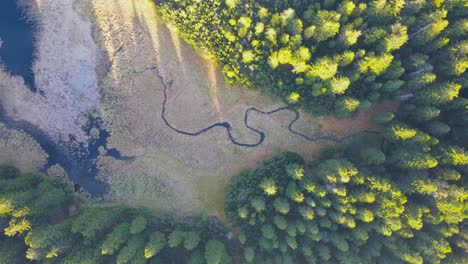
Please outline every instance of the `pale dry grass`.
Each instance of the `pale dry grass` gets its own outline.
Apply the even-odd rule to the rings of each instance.
[[[87,143],[87,138],[81,127],[87,122],[85,116],[96,109],[100,100],[97,77],[95,69],[98,59],[98,50],[93,40],[91,30],[91,23],[79,15],[74,8],[74,0],[41,0],[31,1],[21,0],[22,5],[26,6],[28,15],[34,17],[37,24],[37,31],[35,35],[35,57],[33,64],[36,87],[43,95],[39,93],[32,93],[27,87],[21,77],[11,76],[0,66],[0,102],[8,115],[15,120],[21,120],[31,123],[50,135],[55,140],[68,141],[70,135],[80,142]]]
[[[197,137],[193,137],[177,134],[165,125],[160,116],[163,97],[163,87],[156,75],[155,68],[163,76],[166,83],[174,83],[168,93],[167,118],[175,127],[188,131],[196,131],[217,122],[226,121],[232,125],[234,137],[240,142],[253,143],[258,140],[258,135],[247,129],[243,122],[245,110],[252,106],[268,111],[284,105],[281,101],[259,91],[247,90],[226,84],[216,64],[200,55],[180,38],[174,29],[166,27],[156,15],[154,4],[149,0],[75,0],[75,8],[93,24],[94,39],[98,46],[107,53],[108,61],[99,60],[93,61],[96,68],[110,67],[100,83],[99,91],[102,98],[99,111],[111,135],[108,141],[108,148],[116,148],[125,156],[135,156],[134,160],[119,160],[103,155],[98,159],[99,177],[110,183],[111,191],[107,198],[113,202],[143,205],[158,210],[184,214],[189,213],[203,213],[225,218],[223,212],[225,189],[232,177],[242,170],[255,167],[259,161],[285,150],[298,152],[311,160],[319,149],[329,143],[324,142],[314,143],[305,141],[289,132],[287,126],[294,117],[292,112],[283,111],[269,116],[253,113],[249,117],[249,123],[255,127],[266,132],[265,142],[257,148],[236,147],[228,140],[225,129],[217,128]],[[302,118],[293,126],[297,130],[310,135],[328,133],[342,135],[370,127],[367,112],[350,121],[328,118],[315,118],[301,112]],[[42,10],[48,1],[42,0]],[[64,25],[70,29],[81,29]]]
[[[2,123],[0,123],[0,165],[12,165],[17,167],[24,171],[35,171],[41,169],[46,164],[48,156],[42,149],[38,143],[27,134],[25,132],[8,128]]]
[[[216,122],[227,121],[233,125],[234,136],[241,142],[257,142],[257,135],[246,129],[243,124],[244,112],[251,105],[266,111],[282,106],[282,102],[266,94],[227,85],[216,65],[211,61],[197,54],[195,50],[179,38],[173,27],[167,28],[157,16],[152,2],[148,0],[116,0],[111,2],[104,0],[85,0],[84,12],[90,16],[96,27],[96,42],[108,52],[111,65],[110,70],[101,87],[103,98],[102,111],[106,126],[111,133],[108,146],[118,148],[125,156],[136,156],[134,161],[121,161],[102,156],[99,161],[100,176],[111,184],[111,193],[108,198],[132,204],[144,205],[157,210],[166,210],[182,213],[200,213],[213,214],[223,218],[224,192],[232,177],[242,170],[252,168],[261,160],[284,150],[296,151],[311,160],[320,148],[331,143],[322,142],[316,143],[307,142],[289,132],[287,127],[294,114],[290,112],[282,112],[269,116],[253,113],[249,118],[249,122],[265,132],[267,136],[264,144],[256,148],[236,147],[229,142],[224,129],[215,129],[197,137],[179,135],[164,125],[160,117],[163,88],[153,67],[157,68],[167,82],[174,81],[168,95],[167,118],[177,128],[188,131],[195,131]],[[303,118],[295,124],[295,129],[311,135],[327,132],[341,135],[371,127],[365,113],[348,122],[331,118],[315,118],[302,113]],[[319,131],[320,126],[324,127],[324,131]]]

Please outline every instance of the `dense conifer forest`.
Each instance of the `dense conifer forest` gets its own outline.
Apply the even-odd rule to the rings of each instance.
[[[373,1],[225,0],[155,0],[157,10],[166,22],[174,24],[185,39],[199,50],[215,59],[229,82],[275,94],[294,107],[301,107],[315,114],[334,114],[340,117],[349,117],[385,99],[399,101],[397,112],[376,112],[373,119],[381,132],[371,135],[365,134],[344,144],[323,149],[316,159],[307,162],[298,154],[287,152],[262,162],[254,169],[242,172],[233,179],[227,190],[225,209],[228,220],[224,224],[212,217],[177,218],[136,208],[110,206],[80,198],[64,181],[33,173],[24,173],[5,165],[0,171],[0,263],[26,263],[31,260],[41,263],[202,263],[214,264],[237,263],[444,263],[459,264],[467,262],[468,250],[467,210],[468,138],[468,2],[463,0],[377,0]]]
[[[436,115],[437,106],[456,94],[467,81],[465,72],[468,66],[468,46],[467,3],[463,0],[414,0],[336,1],[332,0],[314,1],[276,0],[272,1],[220,0],[193,1],[181,0],[155,0],[158,11],[167,22],[174,24],[185,39],[218,62],[227,80],[233,84],[237,83],[267,91],[280,96],[292,104],[302,106],[314,113],[325,114],[332,112],[345,118],[360,109],[368,109],[370,105],[383,99],[410,98],[421,103],[437,105],[420,115]],[[437,99],[426,95],[432,91],[447,91],[447,97]],[[419,98],[413,98],[414,94],[421,90],[427,91]]]
[[[72,188],[60,179],[47,177],[36,173],[21,174],[15,167],[0,167],[0,228],[2,232],[0,236],[0,264],[29,263],[33,261],[40,263],[122,263],[231,263],[225,245],[225,228],[217,219],[209,218],[202,219],[194,217],[181,220],[168,215],[154,215],[143,209],[118,206],[107,206],[94,202],[89,203],[79,196],[74,195]]]

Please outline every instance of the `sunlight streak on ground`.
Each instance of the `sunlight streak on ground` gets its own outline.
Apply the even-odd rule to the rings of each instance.
[[[208,69],[207,70],[209,81],[210,92],[210,96],[215,107],[216,111],[220,118],[220,120],[223,120],[223,118],[219,101],[218,90],[218,85],[216,72],[216,68],[214,64],[208,61],[207,64]]]
[[[116,0],[110,5],[108,1],[100,0],[93,0],[91,2],[93,10],[95,14],[96,23],[102,34],[102,40],[104,47],[108,52],[109,59],[111,62],[115,62],[116,58],[123,55],[125,61],[129,61],[130,59],[128,50],[137,46],[138,41],[138,37],[132,29],[138,18],[136,14],[133,2],[124,0]],[[114,83],[118,83],[121,79],[120,73],[122,71],[115,67],[122,66],[118,64],[112,63],[111,71]],[[114,19],[114,17],[119,17],[121,23],[111,23]]]
[[[138,1],[136,8],[138,15],[140,19],[141,23],[146,25],[148,31],[148,35],[150,36],[153,47],[155,51],[159,50],[160,46],[160,41],[158,36],[160,24],[157,19],[157,16],[155,12],[155,5],[152,1],[148,0]],[[159,54],[155,54],[158,56],[159,58]]]
[[[177,56],[180,65],[183,65],[183,59],[181,49],[181,42],[179,37],[177,33],[177,29],[172,27],[169,27],[169,30],[173,46],[174,46]],[[185,73],[185,71],[184,67],[181,67],[182,72]]]
[[[43,3],[42,4],[43,0],[35,0],[36,5],[39,11],[42,9]]]

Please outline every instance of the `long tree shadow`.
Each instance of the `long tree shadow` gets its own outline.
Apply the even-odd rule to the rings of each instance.
[[[253,148],[261,145],[265,140],[266,136],[266,132],[249,123],[249,117],[251,113],[256,113],[268,116],[279,112],[286,111],[294,113],[294,117],[288,125],[288,131],[306,141],[312,142],[321,141],[328,141],[336,143],[340,143],[348,139],[367,133],[380,133],[376,131],[366,130],[357,132],[341,137],[327,135],[313,136],[308,135],[294,129],[294,125],[300,118],[300,112],[287,106],[280,107],[269,111],[265,111],[254,107],[250,107],[245,110],[243,114],[243,121],[245,128],[257,135],[257,140],[253,142],[247,142],[236,138],[233,134],[233,126],[230,122],[226,121],[217,122],[210,124],[203,128],[193,131],[185,130],[174,125],[167,117],[168,101],[168,91],[172,89],[175,80],[166,77],[161,68],[164,64],[161,60],[160,51],[162,47],[161,40],[161,28],[157,29],[158,35],[153,37],[153,50],[156,55],[157,53],[157,66],[151,67],[146,69],[154,72],[163,87],[163,98],[160,116],[167,127],[179,134],[195,137],[206,133],[217,128],[225,129],[229,141],[236,146]],[[140,24],[145,27],[146,32],[150,32],[148,21],[144,21],[140,18],[138,18]],[[179,59],[181,61],[180,51],[176,50]],[[164,30],[169,31],[165,27]],[[179,64],[183,63],[179,60]]]

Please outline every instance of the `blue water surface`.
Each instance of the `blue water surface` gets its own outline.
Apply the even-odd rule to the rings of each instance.
[[[25,18],[24,13],[17,5],[17,0],[0,0],[0,37],[4,43],[0,48],[0,59],[10,73],[14,75],[18,75],[22,76],[26,84],[34,93],[36,90],[34,83],[34,75],[32,70],[32,66],[34,49],[34,22]]]

